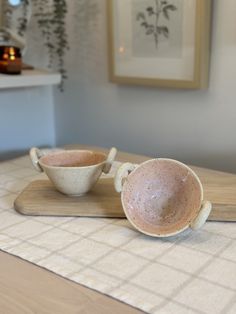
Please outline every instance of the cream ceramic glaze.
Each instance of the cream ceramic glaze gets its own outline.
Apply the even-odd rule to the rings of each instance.
[[[138,166],[128,163],[123,164],[118,170],[115,179],[115,187],[117,192],[121,192],[121,199],[124,211],[128,219],[133,225],[137,229],[145,234],[157,237],[165,237],[174,235],[190,227],[193,229],[198,229],[204,224],[210,213],[211,209],[211,202],[203,202],[203,187],[198,177],[189,167],[182,163],[175,160],[161,158],[146,161]]]
[[[78,196],[84,194],[90,190],[97,181],[102,173],[108,173],[111,167],[117,153],[117,149],[112,147],[107,157],[105,154],[99,152],[86,150],[68,150],[51,153],[52,154],[43,155],[41,151],[35,147],[30,150],[30,156],[35,169],[40,172],[44,171],[55,186],[59,192],[72,196]]]

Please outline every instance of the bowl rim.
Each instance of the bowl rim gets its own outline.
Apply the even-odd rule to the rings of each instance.
[[[106,162],[107,158],[107,155],[104,153],[99,151],[91,150],[84,150],[74,149],[72,150],[62,150],[54,152],[41,156],[38,161],[40,165],[41,166],[50,169],[57,169],[70,170],[74,169],[75,171],[76,169],[91,168],[96,167],[102,165]],[[45,157],[52,155],[57,155],[65,153],[82,153],[84,152],[102,155],[104,157],[104,161],[92,165],[86,166],[70,166],[72,167],[66,166],[57,166],[49,165],[43,162],[42,159]]]
[[[195,179],[197,181],[200,188],[201,204],[203,201],[204,195],[203,190],[203,186],[197,174],[187,165],[177,160],[169,158],[155,158],[145,161],[140,164],[138,164],[136,168],[129,174],[124,183],[121,193],[121,200],[123,209],[126,216],[129,221],[136,229],[144,234],[154,237],[168,237],[173,236],[185,230],[190,226],[192,222],[197,216],[195,217],[190,221],[188,220],[183,228],[177,230],[172,232],[163,234],[161,233],[154,233],[146,231],[141,228],[135,224],[132,218],[128,214],[124,204],[124,194],[123,192],[127,183],[129,176],[133,176],[137,170],[139,168],[149,163],[151,163],[155,161],[169,161],[175,163],[191,172],[191,173]],[[201,207],[200,207],[198,212],[200,211]]]

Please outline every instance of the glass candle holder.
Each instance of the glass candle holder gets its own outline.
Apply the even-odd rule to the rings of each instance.
[[[22,69],[22,63],[21,52],[19,48],[14,46],[0,46],[0,73],[11,74],[20,74]]]

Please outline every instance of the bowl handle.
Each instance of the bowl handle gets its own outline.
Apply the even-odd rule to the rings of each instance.
[[[43,172],[43,170],[39,163],[39,158],[44,155],[43,154],[38,148],[34,147],[30,149],[30,157],[33,165],[35,169],[39,172]]]
[[[127,162],[120,166],[120,167],[117,171],[117,172],[115,176],[114,183],[116,191],[119,193],[122,191],[124,180],[136,167],[136,165],[131,163],[129,163]]]
[[[212,208],[212,204],[208,201],[204,201],[206,202],[203,202],[200,210],[197,216],[194,220],[190,225],[190,227],[194,230],[196,230],[202,227],[206,221],[210,213]]]
[[[114,147],[113,146],[110,150],[108,155],[104,166],[103,171],[105,174],[109,173],[110,170],[113,162],[115,158],[117,153],[117,149]]]

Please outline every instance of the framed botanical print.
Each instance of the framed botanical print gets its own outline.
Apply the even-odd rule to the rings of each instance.
[[[109,64],[109,71],[110,81],[120,84],[131,84],[155,86],[175,88],[187,88],[191,89],[204,88],[208,86],[210,28],[210,22],[211,0],[107,0]]]

